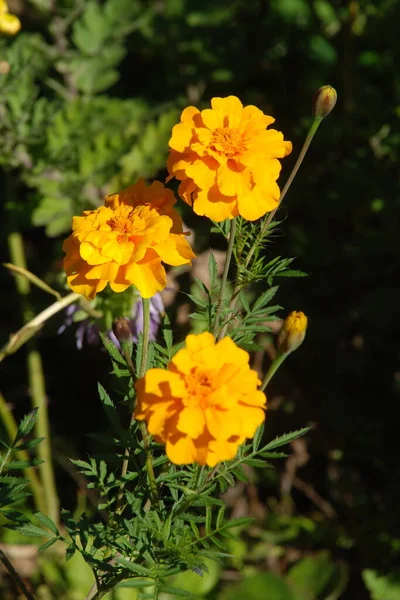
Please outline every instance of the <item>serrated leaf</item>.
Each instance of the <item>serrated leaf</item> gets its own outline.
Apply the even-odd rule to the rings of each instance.
[[[118,349],[112,341],[105,335],[101,333],[100,332],[100,336],[102,340],[103,344],[110,355],[114,360],[125,367],[126,367],[126,363],[123,357]]]
[[[271,450],[287,444],[296,439],[304,435],[309,431],[310,431],[311,427],[306,427],[301,429],[279,436],[274,440],[269,443],[263,447],[262,451]]]
[[[171,595],[174,597],[180,597],[191,598],[195,597],[191,593],[181,589],[161,584],[160,586],[159,584],[159,590],[163,592]]]
[[[252,442],[253,450],[255,452],[257,451],[260,445],[263,435],[265,426],[263,422],[257,429]]]
[[[39,545],[38,551],[39,553],[44,551],[45,550],[50,547],[58,541],[58,539],[59,538],[55,537],[46,542],[40,546]]]
[[[22,535],[34,537],[49,537],[50,533],[32,524],[26,524],[26,525],[14,527],[13,525],[12,529],[22,534]]]
[[[260,296],[255,302],[252,308],[252,312],[259,310],[263,307],[265,307],[275,295],[278,289],[278,286],[274,286],[269,289]]]
[[[117,563],[131,571],[132,571],[140,575],[147,577],[152,577],[152,574],[150,570],[143,566],[133,562],[127,560],[121,557],[117,557],[115,560]]]
[[[57,527],[53,521],[46,515],[40,512],[35,512],[35,517],[46,527],[53,533],[56,535],[59,535],[59,531]]]
[[[27,414],[22,420],[18,428],[16,436],[14,440],[13,445],[14,446],[24,437],[30,433],[34,426],[37,418],[38,408],[35,408]]]

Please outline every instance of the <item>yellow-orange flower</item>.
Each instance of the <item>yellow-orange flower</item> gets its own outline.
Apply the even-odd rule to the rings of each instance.
[[[195,463],[212,466],[221,461],[233,459],[239,446],[245,439],[253,436],[258,426],[264,421],[266,400],[265,394],[257,389],[260,382],[256,372],[249,367],[249,356],[247,352],[237,347],[233,341],[227,337],[216,343],[212,335],[207,332],[197,335],[187,335],[186,347],[177,352],[166,369],[151,369],[136,383],[137,399],[135,418],[147,421],[149,432],[166,445],[166,453],[172,463],[179,464]]]
[[[170,179],[175,176],[180,182],[179,193],[183,200],[193,207],[194,212],[200,215],[204,215],[216,221],[220,221],[240,215],[251,221],[255,220],[276,208],[279,200],[280,191],[276,182],[281,168],[278,158],[282,158],[291,152],[292,142],[284,141],[282,132],[265,129],[275,121],[253,105],[244,106],[236,96],[230,96],[226,98],[212,98],[211,103],[212,108],[201,111],[192,106],[185,109],[181,116],[181,122],[174,126],[169,145],[171,150],[167,165]]]
[[[5,0],[0,0],[0,32],[9,35],[15,35],[20,30],[21,26],[20,19],[19,21],[18,17],[8,12],[8,6]]]
[[[113,291],[122,292],[132,285],[136,286],[142,297],[148,298],[166,287],[166,274],[162,262],[175,266],[189,263],[195,255],[185,237],[180,216],[173,207],[176,202],[173,192],[164,188],[162,183],[155,181],[149,187],[141,180],[119,193],[106,196],[105,205],[95,210],[85,211],[81,217],[74,217],[72,225],[73,232],[65,241],[63,247],[66,254],[64,262],[68,283],[71,289],[91,300],[109,284]]]

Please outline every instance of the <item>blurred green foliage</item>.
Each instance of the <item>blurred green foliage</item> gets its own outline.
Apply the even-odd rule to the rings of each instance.
[[[22,32],[15,39],[0,38],[0,164],[3,170],[2,247],[4,257],[7,230],[24,230],[36,272],[46,278],[51,277],[49,259],[59,260],[62,236],[68,232],[71,216],[99,204],[105,195],[142,176],[163,178],[169,133],[183,105],[208,103],[210,96],[234,94],[276,117],[277,125],[294,144],[294,153],[285,166],[282,182],[288,174],[310,123],[310,98],[317,87],[330,83],[338,90],[339,100],[334,112],[324,122],[280,214],[284,221],[279,229],[281,255],[297,256],[296,267],[311,273],[309,278],[280,286],[278,302],[289,309],[305,310],[310,322],[306,343],[277,378],[270,391],[269,434],[312,421],[317,424],[307,449],[310,456],[296,474],[311,487],[291,486],[289,502],[282,490],[283,469],[257,477],[258,496],[269,509],[255,538],[242,536],[231,563],[243,573],[243,581],[225,587],[222,598],[255,597],[262,585],[276,598],[336,598],[330,577],[346,580],[344,561],[349,567],[349,581],[342,598],[389,600],[398,597],[398,576],[392,571],[399,560],[399,443],[396,414],[400,391],[398,356],[400,310],[398,225],[399,221],[400,89],[398,29],[400,5],[396,0],[209,0],[105,0],[35,0],[22,6]],[[65,402],[73,413],[82,409],[68,381],[56,397],[59,382],[67,377],[43,338],[42,347],[48,362],[48,387],[58,402],[54,412],[55,428],[62,437]],[[0,285],[9,292],[1,301],[2,315],[12,315],[0,326],[3,339],[8,337],[11,323],[18,323],[8,275],[0,273]],[[20,376],[17,363],[11,359],[3,390],[10,403],[26,397],[15,382]],[[196,229],[201,251],[210,245],[207,227],[182,207],[186,221]],[[85,358],[73,359],[71,347],[63,350],[74,364],[77,379],[86,377]],[[331,517],[325,513],[313,492],[335,509]],[[260,572],[246,573],[246,562]],[[290,551],[294,546],[298,553],[291,564]],[[89,410],[96,404],[87,399]]]

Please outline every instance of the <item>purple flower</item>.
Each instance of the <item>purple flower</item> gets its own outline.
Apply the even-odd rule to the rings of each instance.
[[[82,320],[78,321],[77,327],[75,333],[77,348],[81,350],[85,343],[91,345],[97,345],[101,342],[100,334],[100,330],[96,322],[88,316]],[[149,340],[155,341],[161,321],[164,314],[164,306],[160,294],[158,293],[150,299],[150,325]],[[140,298],[132,305],[131,317],[125,317],[129,325],[131,332],[133,341],[137,343],[139,333],[143,331],[143,306]],[[69,327],[75,323],[74,317],[80,309],[79,305],[73,304],[66,308],[64,322],[58,330],[58,334],[62,333]],[[121,350],[120,343],[111,329],[106,333],[113,343]]]

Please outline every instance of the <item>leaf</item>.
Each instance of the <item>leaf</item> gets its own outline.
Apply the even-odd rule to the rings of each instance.
[[[290,569],[286,580],[294,591],[304,600],[313,600],[322,595],[330,582],[337,579],[337,569],[335,564],[331,561],[329,552],[323,551],[311,556],[307,556],[299,561]]]
[[[275,295],[278,289],[278,286],[274,286],[269,289],[265,292],[257,299],[252,308],[252,312],[256,311],[260,309],[269,303],[270,301]]]
[[[38,551],[39,553],[42,552],[53,545],[55,543],[58,541],[58,537],[54,537],[52,538],[40,546],[39,545]]]
[[[213,253],[211,251],[209,255],[208,265],[208,269],[210,280],[210,288],[211,290],[215,287],[217,278],[218,270],[218,268],[216,260]]]
[[[178,588],[165,585],[161,584],[160,586],[159,584],[159,590],[163,592],[171,595],[174,597],[179,597],[192,598],[194,597],[192,593],[186,591]]]
[[[304,435],[309,431],[310,431],[311,427],[306,427],[301,429],[279,436],[274,440],[269,443],[263,447],[262,451],[271,450],[287,444],[296,439]]]
[[[400,571],[396,570],[385,575],[380,574],[376,571],[371,569],[365,569],[362,573],[362,577],[365,585],[371,594],[371,600],[398,600],[400,597]]]
[[[50,536],[49,532],[45,531],[42,529],[32,524],[25,524],[27,525],[12,527],[12,529],[22,534],[22,535],[36,537],[48,537]]]
[[[100,332],[100,336],[102,340],[103,344],[110,355],[114,360],[125,367],[126,367],[126,363],[123,357],[116,346],[115,345],[107,336],[101,333]]]
[[[14,446],[24,437],[30,433],[34,426],[37,418],[38,408],[35,408],[27,414],[22,420],[18,428],[16,436],[14,440],[13,445]]]
[[[40,512],[35,512],[35,517],[46,527],[53,533],[56,535],[59,535],[59,531],[57,527],[53,521],[47,516]]]
[[[239,583],[228,588],[223,600],[303,600],[291,591],[283,579],[272,572],[268,572],[248,577]]]
[[[150,570],[145,567],[134,562],[129,561],[121,557],[116,557],[115,561],[122,566],[133,572],[146,577],[152,577],[152,574]]]
[[[252,442],[253,450],[255,452],[257,451],[260,445],[263,435],[265,426],[263,422],[257,429]]]

